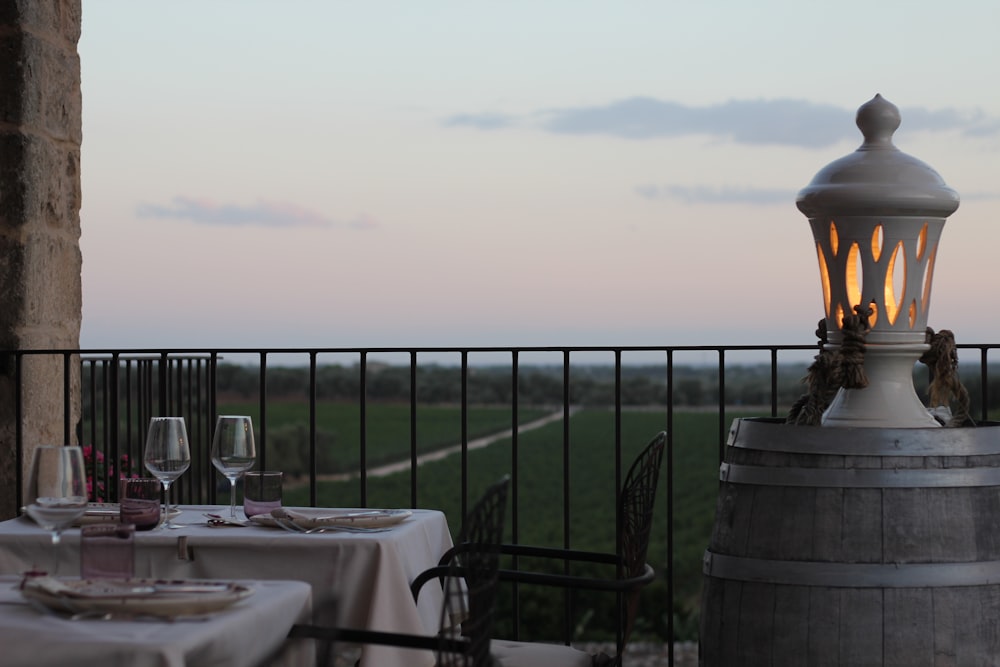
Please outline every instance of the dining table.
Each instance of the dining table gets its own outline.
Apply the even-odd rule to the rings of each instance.
[[[421,635],[436,635],[441,621],[442,591],[433,581],[424,587],[415,601],[409,585],[423,570],[436,565],[453,542],[445,515],[437,510],[412,509],[405,518],[378,532],[333,531],[309,534],[247,522],[239,515],[236,526],[212,517],[229,518],[230,506],[208,505],[181,505],[172,522],[180,527],[135,532],[134,540],[134,576],[167,579],[211,579],[296,580],[310,584],[314,608],[335,609],[335,617],[318,620],[336,626]],[[25,516],[0,522],[0,575],[17,575],[30,570],[51,570],[54,560],[50,535]],[[359,646],[361,667],[417,667],[434,664],[435,656],[428,651],[373,644]],[[58,574],[79,575],[80,529],[65,529],[58,551]]]
[[[287,645],[300,640],[285,640],[292,624],[309,618],[312,610],[312,588],[301,581],[258,581],[230,582],[249,594],[230,605],[213,612],[174,618],[113,614],[108,618],[62,613],[57,606],[51,608],[32,603],[22,592],[22,576],[0,575],[0,665],[7,667],[60,667],[89,665],[143,667],[215,667],[222,665],[237,667],[281,667],[307,664],[313,661],[314,647]]]

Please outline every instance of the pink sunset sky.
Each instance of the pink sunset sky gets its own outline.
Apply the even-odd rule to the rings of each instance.
[[[960,342],[1000,342],[1000,184],[1000,62],[994,48],[1000,3],[958,0],[942,6],[903,2],[605,3],[555,0],[503,2],[320,2],[104,0],[84,3],[81,53],[84,109],[83,181],[83,347],[755,344],[810,344],[823,308],[814,245],[794,197],[822,167],[861,144],[853,113],[878,92],[903,113],[895,145],[933,166],[963,200],[943,230],[928,324],[953,330]]]

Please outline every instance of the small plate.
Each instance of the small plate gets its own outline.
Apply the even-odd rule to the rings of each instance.
[[[88,503],[87,509],[82,517],[72,524],[75,528],[76,527],[98,523],[111,522],[118,522],[120,519],[120,507],[118,503]],[[171,519],[175,518],[181,514],[181,510],[176,508],[172,508],[169,513]]]
[[[84,514],[80,518],[73,522],[72,527],[79,527],[84,525],[97,524],[107,522],[118,522],[120,519],[120,507],[118,503],[102,503],[92,502],[87,504],[87,508]],[[170,511],[170,519],[175,518],[181,514],[181,510],[173,507]],[[27,517],[26,508],[21,507],[21,514]]]
[[[51,577],[26,578],[21,591],[26,600],[37,602],[53,610],[72,613],[90,612],[152,615],[166,617],[201,614],[218,611],[254,594],[254,589],[233,582],[175,581],[148,579],[104,580],[58,580]]]
[[[318,508],[284,508],[288,517],[298,525],[305,528],[348,526],[363,528],[376,528],[394,525],[413,515],[412,511],[400,509],[340,509]],[[272,516],[264,514],[250,517],[250,522],[270,527],[278,527]]]

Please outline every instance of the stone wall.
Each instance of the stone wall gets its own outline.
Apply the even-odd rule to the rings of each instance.
[[[81,0],[0,0],[0,350],[78,348],[82,313],[80,233],[82,112],[80,63],[77,46],[81,30]],[[22,426],[27,455],[36,444],[64,444],[62,357],[28,357],[23,360]],[[21,501],[16,496],[14,361],[10,354],[0,354],[0,519],[12,517]],[[71,400],[71,424],[78,423],[78,400]],[[79,375],[71,379],[72,398],[79,396]]]

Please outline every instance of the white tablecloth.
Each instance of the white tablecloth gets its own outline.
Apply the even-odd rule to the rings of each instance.
[[[207,620],[156,621],[72,620],[39,611],[27,604],[18,589],[19,577],[1,576],[0,585],[0,665],[7,667],[64,667],[68,665],[98,665],[102,667],[186,667],[257,666],[281,647],[292,624],[311,615],[311,588],[299,581],[242,582],[255,588],[254,594],[226,609],[209,615]],[[310,650],[296,658],[312,658]]]
[[[182,506],[183,513],[173,521],[186,526],[176,530],[161,529],[136,533],[135,576],[164,578],[295,579],[312,585],[314,607],[333,597],[338,601],[339,625],[412,634],[433,634],[438,630],[442,601],[440,588],[431,583],[425,586],[416,605],[412,600],[408,585],[421,571],[436,564],[452,543],[445,515],[435,510],[413,510],[413,515],[387,532],[361,534],[337,532],[307,535],[258,526],[209,528],[203,512],[228,516],[229,506]],[[0,574],[19,574],[31,568],[50,570],[53,553],[48,534],[25,517],[0,523]],[[369,667],[408,667],[433,664],[434,656],[428,652],[370,645],[362,648],[362,665]],[[60,575],[77,575],[79,566],[79,529],[69,529],[64,533],[59,568]]]

